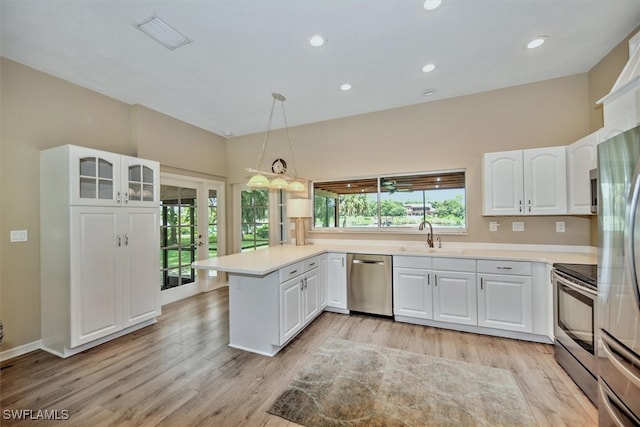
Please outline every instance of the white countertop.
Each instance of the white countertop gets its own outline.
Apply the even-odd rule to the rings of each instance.
[[[524,245],[522,250],[516,245],[508,245],[503,248],[490,247],[496,245],[487,245],[486,249],[477,244],[473,247],[463,248],[430,248],[421,245],[375,244],[344,244],[340,243],[332,244],[325,241],[321,244],[315,244],[302,246],[288,245],[274,246],[253,251],[240,253],[195,262],[191,265],[197,269],[215,270],[232,273],[262,276],[303,259],[328,252],[351,253],[361,253],[395,255],[463,258],[526,261],[541,262],[552,264],[557,262],[566,263],[597,264],[597,256],[594,250],[577,251],[571,247],[564,251],[562,247],[544,247],[533,249]]]

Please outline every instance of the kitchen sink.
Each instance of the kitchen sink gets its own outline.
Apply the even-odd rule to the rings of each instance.
[[[447,255],[449,254],[453,255],[458,254],[464,254],[465,250],[460,248],[436,248],[424,247],[408,246],[404,246],[400,248],[400,252],[414,253],[437,254]]]

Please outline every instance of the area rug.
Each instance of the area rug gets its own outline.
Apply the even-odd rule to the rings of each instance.
[[[338,426],[491,426],[537,426],[536,420],[512,374],[507,370],[489,367],[337,339],[328,339],[310,358],[272,405],[268,412],[296,423],[311,427]]]

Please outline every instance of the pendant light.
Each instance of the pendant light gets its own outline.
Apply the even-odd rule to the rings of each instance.
[[[258,156],[255,169],[247,168],[246,170],[254,174],[248,181],[247,186],[251,188],[262,188],[283,189],[290,192],[303,192],[307,190],[306,185],[301,181],[307,181],[297,177],[286,174],[286,163],[283,171],[279,173],[270,172],[263,170],[263,164],[264,156],[270,133],[276,101],[281,103],[284,121],[294,174],[296,174],[294,152],[291,141],[284,105],[286,99],[283,95],[276,93],[272,93],[273,99],[268,122],[267,130],[264,137],[261,150]],[[270,181],[268,177],[274,178]]]

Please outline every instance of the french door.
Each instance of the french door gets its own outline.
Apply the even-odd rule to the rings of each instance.
[[[224,209],[223,205],[224,195],[224,183],[170,174],[162,173],[160,191],[161,213],[160,217],[161,241],[161,278],[162,300],[164,304],[221,286],[217,271],[197,270],[190,267],[192,262],[218,256],[224,254]]]

